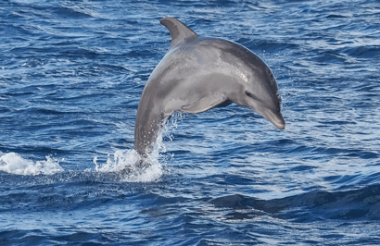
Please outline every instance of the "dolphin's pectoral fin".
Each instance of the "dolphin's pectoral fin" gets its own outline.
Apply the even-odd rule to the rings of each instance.
[[[208,95],[189,105],[185,105],[181,107],[181,110],[187,113],[195,113],[193,114],[204,112],[210,109],[218,106],[224,103],[227,99],[227,97],[223,95],[219,95],[211,94],[213,95]]]

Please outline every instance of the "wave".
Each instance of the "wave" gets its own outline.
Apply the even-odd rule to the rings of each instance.
[[[139,154],[133,149],[129,150],[116,150],[113,155],[108,156],[106,163],[100,164],[98,162],[98,158],[94,156],[95,172],[102,174],[111,174],[117,181],[124,182],[153,182],[159,179],[163,175],[164,171],[163,167],[159,162],[157,157],[159,152],[156,152],[146,159],[142,160]],[[52,175],[64,172],[65,170],[60,166],[58,161],[47,155],[46,160],[33,161],[26,159],[16,153],[12,152],[4,154],[0,152],[0,171],[11,174],[26,176],[47,175]],[[94,171],[90,168],[83,171],[85,173]],[[73,173],[66,171],[69,176]]]
[[[345,48],[341,49],[341,52],[346,54],[352,57],[359,58],[379,58],[380,56],[380,46],[378,45],[370,45],[366,44],[368,45],[361,45],[353,47]]]
[[[47,156],[45,162],[44,160],[35,162],[30,160],[25,159],[19,155],[13,152],[4,154],[0,153],[0,171],[6,172],[11,174],[22,175],[39,175],[41,174],[50,175],[61,172],[64,170],[57,161],[52,159],[51,157]]]
[[[355,219],[361,219],[380,220],[380,185],[376,184],[355,190],[333,192],[323,191],[313,191],[302,194],[279,199],[263,200],[253,197],[237,194],[225,196],[213,199],[211,202],[216,208],[229,210],[225,218],[233,220],[248,219],[261,215],[270,215],[277,218],[294,220],[296,222],[306,222],[330,219],[350,220]]]

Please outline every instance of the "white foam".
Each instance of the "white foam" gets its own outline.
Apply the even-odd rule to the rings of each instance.
[[[160,153],[166,153],[166,147],[162,139],[163,133],[166,133],[168,129],[168,125],[176,127],[176,120],[164,125],[158,135],[155,146],[152,153],[148,157],[143,160],[139,154],[133,149],[125,150],[115,150],[113,156],[108,156],[107,163],[100,165],[98,163],[97,157],[94,157],[95,170],[98,172],[107,173],[120,173],[122,181],[127,182],[153,182],[158,180],[164,173],[164,169],[162,164],[160,164],[159,159],[165,162],[168,159],[160,155]]]
[[[59,163],[47,155],[46,160],[38,161],[34,162],[23,158],[19,155],[13,152],[4,154],[0,153],[0,170],[9,173],[19,175],[38,175],[40,174],[51,175],[65,170],[59,165]]]
[[[116,150],[113,156],[109,156],[106,163],[100,166],[98,163],[97,157],[94,158],[95,168],[96,172],[109,173],[120,173],[121,180],[125,182],[152,182],[158,180],[162,176],[164,171],[162,166],[156,158],[149,157],[146,159],[144,159],[144,166],[139,165],[141,158],[139,154],[134,150]]]

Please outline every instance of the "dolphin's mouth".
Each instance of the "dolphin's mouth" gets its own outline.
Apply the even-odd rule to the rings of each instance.
[[[268,120],[279,129],[285,129],[285,121],[281,113],[282,112],[277,112],[268,108],[264,108],[260,113],[264,118]]]

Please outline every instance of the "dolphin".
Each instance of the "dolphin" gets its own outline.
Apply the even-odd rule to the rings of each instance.
[[[152,152],[158,135],[161,128],[174,112],[199,113],[204,112],[215,107],[223,107],[233,103],[252,109],[271,122],[279,129],[285,129],[285,121],[281,113],[281,99],[276,81],[269,67],[257,56],[248,49],[236,43],[224,39],[199,36],[191,29],[175,18],[167,17],[159,22],[169,30],[171,37],[171,43],[167,53],[152,72],[144,88],[138,107],[135,128],[135,149],[141,156],[145,157]]]

